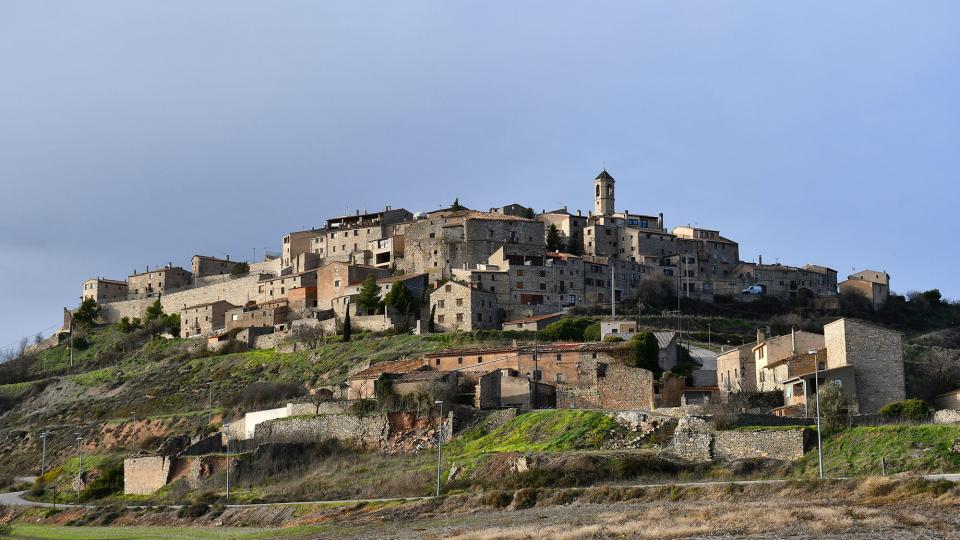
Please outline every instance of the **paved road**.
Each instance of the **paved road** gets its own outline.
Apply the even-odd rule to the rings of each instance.
[[[248,508],[270,506],[281,506],[319,504],[347,504],[423,500],[432,497],[403,497],[399,498],[388,498],[302,501],[265,503],[231,504],[225,506],[232,508]],[[670,486],[691,487],[698,487],[718,485],[737,485],[778,484],[796,481],[796,479],[769,479],[767,480],[742,480],[703,482],[690,482],[650,484],[609,484],[613,487],[627,487],[650,488]],[[26,491],[19,491],[0,494],[0,505],[15,506],[26,506],[53,507],[53,504],[26,500],[21,497]],[[960,482],[960,472],[950,474],[938,474],[924,475],[923,478],[929,480],[945,480],[955,482]],[[92,509],[93,505],[80,505],[57,503],[57,507],[74,507],[81,506]],[[128,505],[127,508],[141,508],[141,505]],[[173,508],[179,508],[179,505],[163,505]],[[838,478],[834,480],[849,480],[849,478]]]

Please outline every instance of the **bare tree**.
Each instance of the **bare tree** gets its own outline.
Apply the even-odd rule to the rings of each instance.
[[[292,336],[294,340],[309,349],[318,349],[322,344],[326,335],[324,329],[318,324],[315,325],[301,324],[294,327],[292,331]]]
[[[19,357],[25,356],[27,348],[30,342],[29,338],[24,337],[19,341],[17,352]]]

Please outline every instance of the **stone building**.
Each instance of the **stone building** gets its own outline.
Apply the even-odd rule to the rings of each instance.
[[[398,258],[402,258],[404,253],[403,231],[406,224],[413,220],[413,214],[405,209],[393,209],[388,206],[385,210],[378,212],[341,216],[329,219],[321,234],[315,235],[310,242],[309,251],[328,260],[370,265],[382,268],[387,268],[396,263]]]
[[[203,304],[185,307],[180,311],[181,323],[181,335],[185,338],[207,335],[224,328],[226,312],[237,307],[223,300]]]
[[[782,390],[784,381],[778,378],[778,371],[766,369],[768,365],[771,365],[796,355],[800,352],[819,349],[824,347],[824,336],[803,331],[794,331],[789,334],[768,338],[759,333],[757,342],[752,348],[752,352],[755,366],[757,390],[761,392]]]
[[[91,299],[95,300],[99,304],[126,300],[128,296],[128,284],[124,281],[99,278],[87,279],[83,284],[83,289],[82,300]]]
[[[843,318],[824,326],[827,355],[827,370],[851,365],[855,374],[858,411],[862,414],[876,413],[884,405],[890,402],[905,399],[904,361],[903,356],[902,333],[884,328],[867,322],[855,319]]]
[[[258,304],[251,303],[247,305],[230,309],[225,312],[225,327],[227,331],[255,327],[273,327],[286,321],[289,313],[289,308],[287,299],[282,299]]]
[[[192,284],[192,273],[182,268],[169,265],[159,268],[152,270],[148,269],[144,272],[130,275],[127,280],[127,287],[128,299],[134,299],[155,298],[160,295],[188,287]]]
[[[192,274],[194,278],[221,275],[230,275],[233,270],[238,264],[242,264],[242,261],[230,261],[229,256],[225,259],[218,258],[200,255],[194,255],[191,260],[191,264]]]
[[[437,286],[430,294],[431,313],[433,317],[435,331],[443,332],[452,331],[468,331],[482,329],[494,329],[499,328],[500,324],[498,312],[497,297],[494,293],[476,288],[469,284],[454,280],[450,280]]]
[[[328,261],[318,269],[316,282],[317,292],[317,308],[322,310],[335,308],[333,304],[334,299],[352,296],[359,292],[359,288],[369,274],[373,274],[378,279],[389,277],[389,271],[365,265],[358,265],[340,261]]]
[[[889,275],[885,272],[872,270],[865,270],[848,276],[848,279],[839,284],[840,293],[852,293],[861,295],[869,300],[874,309],[878,309],[885,305],[889,297],[890,291],[889,283],[890,279]]]
[[[311,230],[297,231],[289,233],[282,238],[282,243],[281,268],[287,268],[291,266],[293,262],[300,254],[310,252],[311,246],[311,239],[322,235],[326,232],[324,230],[310,229]]]
[[[756,370],[753,349],[757,342],[751,342],[719,353],[717,357],[717,378],[721,396],[738,392],[753,392],[757,391]]]
[[[502,322],[502,329],[506,331],[530,331],[534,332],[543,330],[552,323],[557,322],[563,318],[563,313],[557,312],[508,321]]]
[[[317,277],[318,271],[313,270],[297,274],[282,275],[277,277],[269,276],[261,279],[257,286],[256,297],[258,303],[270,302],[275,300],[286,299],[290,290],[305,287],[318,287]]]

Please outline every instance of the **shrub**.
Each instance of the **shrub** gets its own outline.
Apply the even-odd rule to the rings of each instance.
[[[600,341],[600,333],[601,331],[599,322],[590,325],[586,327],[583,333],[583,341]]]
[[[87,489],[82,492],[82,500],[86,501],[104,498],[115,493],[123,492],[123,464],[118,462],[106,466],[101,470],[102,474],[92,481]]]
[[[606,343],[622,342],[625,340],[619,336],[615,335],[608,335],[604,337],[602,341]]]
[[[523,488],[516,491],[513,496],[513,505],[515,509],[524,509],[532,507],[537,503],[538,493],[537,489],[527,488]]]
[[[230,273],[231,277],[236,278],[242,277],[248,275],[250,271],[249,263],[243,262],[239,262],[233,266]]]
[[[662,371],[659,364],[659,344],[654,334],[647,332],[642,332],[635,335],[631,340],[632,358],[634,367],[646,369],[658,374]]]
[[[562,319],[547,326],[542,333],[545,339],[552,340],[583,341],[585,330],[592,324],[593,320],[589,318],[581,317],[569,317]]]
[[[908,399],[889,403],[880,409],[880,414],[885,418],[889,420],[924,421],[929,419],[930,415],[930,410],[928,406],[924,401],[917,399]]]
[[[484,493],[481,499],[481,503],[487,506],[491,506],[495,508],[504,508],[510,505],[513,499],[513,494],[505,491],[489,491]]]

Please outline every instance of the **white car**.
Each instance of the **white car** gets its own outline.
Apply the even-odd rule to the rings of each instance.
[[[741,291],[741,294],[760,295],[765,294],[765,287],[761,285],[751,285]]]

